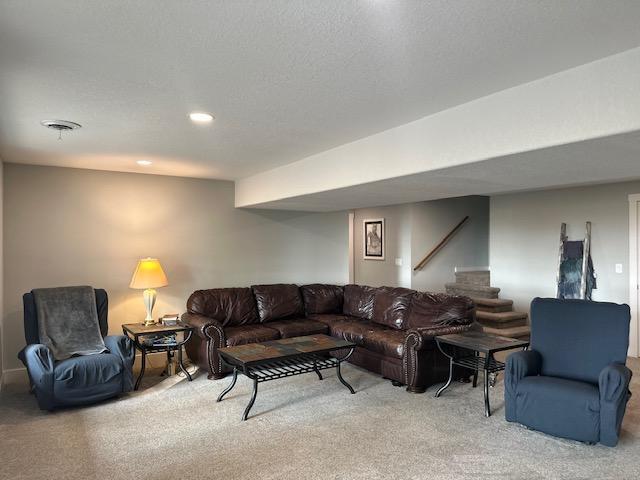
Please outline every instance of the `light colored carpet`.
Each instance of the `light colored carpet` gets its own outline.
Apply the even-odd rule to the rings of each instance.
[[[640,479],[640,361],[629,362],[636,375],[619,446],[613,449],[554,438],[504,421],[502,382],[491,391],[495,416],[483,417],[482,388],[472,389],[469,384],[454,384],[440,399],[433,398],[434,386],[422,395],[411,394],[374,375],[347,364],[343,374],[358,392],[351,396],[330,371],[323,382],[312,374],[261,384],[256,403],[248,422],[239,421],[250,394],[250,381],[241,376],[235,389],[220,404],[214,401],[229,380],[209,381],[201,374],[192,382],[181,381],[166,389],[161,383],[143,392],[87,408],[62,411],[52,414],[38,411],[34,399],[23,391],[3,391],[0,400],[0,479],[58,480],[95,479],[394,479],[466,479],[489,478],[528,479]]]

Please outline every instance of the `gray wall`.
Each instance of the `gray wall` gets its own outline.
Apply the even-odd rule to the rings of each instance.
[[[3,235],[3,194],[3,178],[4,164],[0,159],[0,389],[2,389],[3,381],[3,303],[3,243],[2,239]]]
[[[467,215],[471,218],[433,258],[420,270],[412,273],[412,288],[422,291],[444,291],[444,284],[455,281],[454,267],[480,267],[488,265],[489,259],[489,197],[469,196],[414,204],[412,210],[412,230],[411,247],[413,267],[434,247]]]
[[[593,300],[629,303],[629,213],[628,194],[640,193],[640,181],[613,184],[505,195],[491,196],[490,241],[490,259],[492,284],[503,289],[499,296],[514,299],[516,308],[527,311],[531,301],[535,296],[554,297],[555,293],[560,227],[561,222],[567,223],[569,239],[584,239],[585,221],[592,221],[592,256],[597,277],[598,289],[593,292]],[[618,262],[623,265],[623,273],[615,273],[615,266]]]
[[[489,265],[489,197],[473,196],[376,208],[360,209],[355,211],[355,282],[377,286],[381,285],[400,286],[426,291],[444,291],[445,283],[454,281],[454,267],[481,266]],[[362,220],[371,218],[385,218],[387,243],[384,261],[366,260],[362,259],[363,243],[363,231]],[[413,267],[466,215],[470,216],[468,223],[432,259],[422,270],[413,273]],[[396,257],[402,259],[402,266],[396,266],[395,261]]]
[[[150,256],[159,258],[167,274],[170,285],[159,290],[154,316],[184,311],[186,299],[194,289],[229,286],[247,286],[253,283],[286,282],[323,282],[346,283],[348,279],[348,217],[346,212],[321,214],[235,209],[233,182],[11,164],[5,164],[4,195],[5,302],[4,307],[4,369],[20,367],[15,355],[24,344],[21,297],[23,293],[37,287],[86,284],[108,289],[110,299],[110,332],[118,333],[122,323],[136,322],[145,317],[141,291],[128,289],[128,285],[138,258]]]

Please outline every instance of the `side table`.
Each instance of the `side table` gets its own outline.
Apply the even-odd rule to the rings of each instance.
[[[494,358],[494,353],[517,348],[527,349],[530,343],[527,341],[472,331],[458,334],[441,335],[435,337],[437,347],[449,360],[449,377],[446,383],[436,392],[435,397],[439,397],[444,390],[448,388],[452,381],[453,375],[453,366],[457,365],[474,371],[473,387],[477,387],[477,377],[480,370],[484,371],[484,394],[485,414],[488,418],[491,414],[489,398],[489,373],[496,373],[505,369],[505,364]],[[451,348],[449,353],[445,345],[458,348]]]
[[[136,348],[141,351],[142,355],[141,360],[141,370],[134,387],[134,391],[138,389],[145,372],[146,364],[146,354],[153,353],[166,351],[167,355],[168,366],[171,363],[174,352],[177,352],[178,363],[180,368],[185,374],[189,381],[192,381],[192,377],[186,369],[183,363],[182,347],[190,338],[193,332],[193,327],[179,322],[175,325],[169,326],[158,324],[147,326],[141,323],[127,324],[122,325],[123,333],[132,340]],[[176,343],[166,344],[146,345],[142,342],[140,337],[152,335],[180,333],[184,333],[181,342],[176,338]]]

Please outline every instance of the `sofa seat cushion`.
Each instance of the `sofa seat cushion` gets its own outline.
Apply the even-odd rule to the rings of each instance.
[[[281,338],[287,338],[317,334],[326,334],[329,332],[329,328],[325,323],[303,318],[296,319],[291,319],[280,321],[269,322],[264,326],[278,331]]]
[[[344,321],[349,318],[351,318],[341,314],[310,314],[312,315],[307,315],[307,319],[323,323],[329,326],[336,322]]]
[[[358,345],[363,345],[364,337],[368,332],[372,332],[378,330],[385,330],[386,328],[371,322],[357,318],[350,317],[346,317],[346,319],[334,322],[329,324],[330,332],[332,336],[356,343]]]
[[[389,328],[379,328],[377,327],[367,331],[364,335],[362,346],[366,349],[380,354],[387,357],[392,357],[402,359],[404,352],[404,343],[406,336],[406,332]]]
[[[273,284],[271,285],[255,285],[251,287],[254,294],[260,319],[263,323],[287,318],[304,317],[304,306],[298,285],[292,284]]]
[[[262,325],[245,325],[243,326],[225,328],[226,345],[231,346],[274,340],[280,338],[279,332],[274,329],[268,328]]]
[[[600,410],[599,389],[593,384],[554,377],[538,376],[531,376],[522,378],[518,383],[516,394],[516,415],[517,421],[532,428],[555,436],[571,438],[576,440],[588,442],[595,442],[599,441]]]
[[[119,376],[123,370],[123,364],[121,358],[115,354],[105,353],[100,354],[75,356],[62,361],[55,364],[54,371],[54,376],[55,382],[65,384],[66,387],[81,388],[98,384],[104,384]]]

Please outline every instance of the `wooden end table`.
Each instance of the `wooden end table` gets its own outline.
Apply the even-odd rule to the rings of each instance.
[[[138,389],[145,372],[146,364],[146,355],[149,353],[154,353],[166,351],[167,355],[167,366],[171,364],[173,358],[174,352],[177,352],[178,363],[180,368],[184,373],[190,382],[192,378],[183,363],[182,347],[190,338],[193,332],[193,327],[178,321],[177,325],[168,326],[157,324],[146,326],[142,323],[126,324],[122,325],[123,333],[131,339],[137,349],[141,351],[142,355],[141,362],[141,370],[134,387],[134,391]],[[152,335],[165,334],[180,333],[184,333],[182,340],[175,343],[168,344],[146,345],[141,341],[140,337]]]
[[[349,389],[351,394],[355,393],[354,389],[341,375],[340,364],[350,357],[356,347],[355,343],[321,334],[289,338],[222,348],[218,348],[218,353],[225,363],[233,367],[233,377],[231,383],[217,398],[218,403],[235,385],[239,371],[253,380],[253,391],[249,402],[242,416],[242,421],[246,420],[257,396],[258,383],[306,373],[315,372],[321,381],[323,377],[319,370],[336,368],[337,376],[340,382]],[[345,349],[350,351],[343,357],[337,358],[327,355],[331,352]]]
[[[505,369],[505,364],[494,358],[494,353],[507,350],[519,348],[528,349],[529,341],[521,340],[489,334],[482,332],[463,332],[465,333],[436,336],[435,340],[438,348],[449,360],[449,377],[446,383],[436,392],[435,397],[439,397],[451,384],[453,376],[453,366],[457,365],[474,371],[473,382],[473,388],[477,386],[478,373],[481,369],[484,373],[484,396],[485,416],[489,417],[491,413],[489,398],[489,374],[496,374]],[[449,353],[447,346],[460,348],[451,348]],[[459,353],[461,349],[469,353]]]

